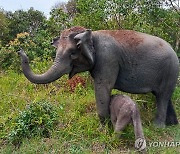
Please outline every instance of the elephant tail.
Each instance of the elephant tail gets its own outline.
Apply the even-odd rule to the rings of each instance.
[[[135,109],[133,110],[132,119],[134,127],[135,138],[138,139],[139,138],[143,138],[144,140],[144,136],[142,126],[140,115],[137,105],[135,103]]]

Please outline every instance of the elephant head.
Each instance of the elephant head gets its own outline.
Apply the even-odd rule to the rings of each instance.
[[[28,58],[26,54],[25,54],[23,50],[18,51],[18,53],[21,57],[21,63],[23,72],[27,79],[34,83],[39,84],[44,84],[52,82],[56,80],[65,74],[69,74],[69,79],[77,73],[85,71],[92,69],[93,66],[95,61],[93,43],[92,34],[91,30],[88,30],[82,27],[72,27],[72,28],[64,30],[61,35],[61,36],[54,39],[53,40],[52,45],[57,48],[56,55],[53,65],[43,74],[34,74],[30,68]]]

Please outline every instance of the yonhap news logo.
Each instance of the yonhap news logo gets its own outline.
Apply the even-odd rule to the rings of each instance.
[[[151,147],[180,147],[180,141],[152,141],[154,142],[149,142],[148,146]]]
[[[146,146],[147,148],[149,147],[153,147],[157,148],[162,147],[166,148],[167,147],[180,147],[180,141],[154,141],[146,143],[146,140],[143,138],[138,138],[135,142],[135,147],[137,151],[140,151],[145,150]]]
[[[143,138],[140,138],[136,139],[135,143],[135,147],[137,151],[141,151],[145,149],[146,147],[146,140]]]

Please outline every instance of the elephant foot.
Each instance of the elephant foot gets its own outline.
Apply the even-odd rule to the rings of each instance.
[[[176,116],[168,116],[166,119],[166,124],[167,126],[176,125],[178,124],[178,121]]]
[[[159,120],[155,120],[154,123],[154,125],[158,128],[165,128],[166,124],[165,126],[165,123]]]
[[[177,125],[178,124],[178,120],[173,106],[171,101],[169,101],[168,108],[167,107],[166,121],[166,125],[170,126],[171,125]]]

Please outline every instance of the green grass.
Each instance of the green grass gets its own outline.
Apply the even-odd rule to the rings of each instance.
[[[67,83],[67,76],[64,77],[57,81],[47,85],[36,85],[31,83],[21,74],[14,73],[13,70],[5,73],[1,72],[0,75],[0,152],[5,154],[12,153],[65,153],[118,153],[121,151],[126,152],[137,153],[134,148],[134,136],[133,127],[129,126],[124,130],[120,139],[116,138],[113,133],[113,130],[107,128],[102,132],[99,131],[99,120],[96,111],[94,91],[91,78],[86,73],[81,75],[87,80],[85,88],[78,86],[74,92],[70,92]],[[46,100],[50,102],[58,109],[59,121],[57,128],[52,133],[51,138],[43,138],[37,137],[28,139],[24,139],[22,144],[20,147],[16,147],[6,142],[5,138],[12,128],[13,119],[16,118],[20,111],[24,110],[29,103],[33,102],[40,101],[42,100]],[[141,113],[144,133],[147,141],[148,153],[180,153],[180,147],[150,147],[149,143],[157,141],[180,141],[180,125],[163,128],[156,128],[153,124],[153,120],[156,108],[155,105],[155,98],[151,93],[146,95],[130,95],[132,99],[138,103]],[[173,96],[173,102],[180,122],[180,87],[177,87]],[[113,93],[119,93],[118,91],[114,90]]]

